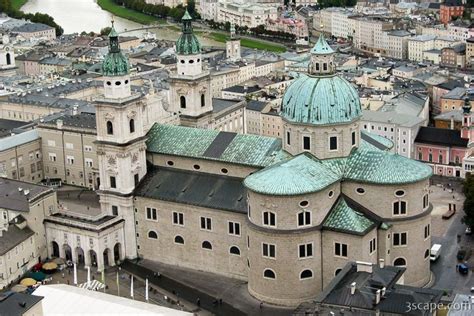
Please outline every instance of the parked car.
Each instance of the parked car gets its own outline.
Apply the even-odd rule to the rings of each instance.
[[[469,270],[468,266],[465,264],[461,264],[458,267],[458,271],[461,272],[459,273],[464,275],[468,274]]]
[[[457,255],[457,259],[460,261],[466,260],[470,257],[471,251],[470,253],[470,249],[461,248],[458,252]]]
[[[453,209],[447,211],[442,215],[442,219],[449,219],[454,215],[456,211]]]
[[[466,236],[467,235],[471,235],[472,234],[472,230],[471,227],[467,227],[465,231]]]

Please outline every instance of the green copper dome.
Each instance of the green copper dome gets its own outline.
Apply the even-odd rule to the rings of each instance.
[[[201,45],[196,36],[194,35],[192,27],[192,18],[187,10],[186,11],[182,19],[183,26],[182,27],[182,33],[178,39],[176,43],[176,53],[179,55],[190,55],[197,54],[201,53]]]
[[[334,51],[330,46],[325,39],[323,34],[321,34],[318,40],[315,45],[311,50],[311,53],[314,54],[322,55],[325,54],[330,54],[334,53]]]
[[[129,74],[129,68],[130,68],[128,59],[124,56],[120,49],[118,38],[118,33],[116,32],[112,22],[112,27],[109,36],[109,51],[104,60],[102,64],[102,72],[104,76],[121,76]]]
[[[354,87],[346,80],[336,75],[316,76],[301,74],[287,89],[284,95],[282,103],[282,117],[288,121],[296,123],[321,125],[326,124],[334,124],[350,122],[361,116],[361,106],[358,93]]]

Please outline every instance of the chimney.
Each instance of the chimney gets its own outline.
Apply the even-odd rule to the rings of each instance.
[[[354,295],[355,294],[356,286],[356,282],[352,282],[351,285],[351,295]]]
[[[73,105],[73,109],[72,113],[73,115],[77,115],[78,113],[78,105],[76,104],[77,105]]]
[[[59,119],[56,121],[57,127],[58,129],[62,129],[63,125],[63,120]]]
[[[377,290],[375,296],[375,305],[378,305],[380,303],[381,295],[381,290]]]
[[[379,259],[379,268],[383,269],[385,265],[384,263],[384,259]]]
[[[372,267],[373,266],[372,263],[368,262],[356,261],[357,272],[363,272],[372,273],[373,270]]]
[[[385,296],[386,291],[386,287],[383,287],[381,291],[381,298]]]

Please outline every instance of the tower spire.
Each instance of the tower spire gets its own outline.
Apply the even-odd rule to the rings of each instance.
[[[329,75],[334,73],[335,71],[334,56],[335,52],[334,51],[327,42],[322,32],[313,48],[310,51],[311,55],[310,60],[308,67],[308,73],[312,75]]]

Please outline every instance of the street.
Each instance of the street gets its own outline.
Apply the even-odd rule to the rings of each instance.
[[[468,275],[462,275],[455,270],[458,263],[456,256],[461,244],[472,246],[473,242],[472,236],[468,236],[464,233],[466,226],[460,221],[464,214],[462,207],[463,198],[461,192],[462,186],[456,182],[447,180],[433,179],[434,183],[442,183],[444,184],[451,183],[455,191],[453,194],[446,191],[440,192],[444,189],[434,186],[430,188],[433,192],[431,201],[434,209],[432,216],[433,227],[439,226],[443,228],[441,232],[433,229],[432,244],[441,244],[442,248],[441,255],[437,261],[431,263],[431,269],[435,277],[433,288],[459,293],[470,294],[470,289],[474,284],[471,270]],[[447,210],[448,202],[452,200],[452,195],[456,195],[457,209],[456,214],[451,218],[447,220],[441,219],[442,213],[436,211],[436,209],[442,206],[442,211]],[[457,243],[457,234],[461,235],[461,242]]]

